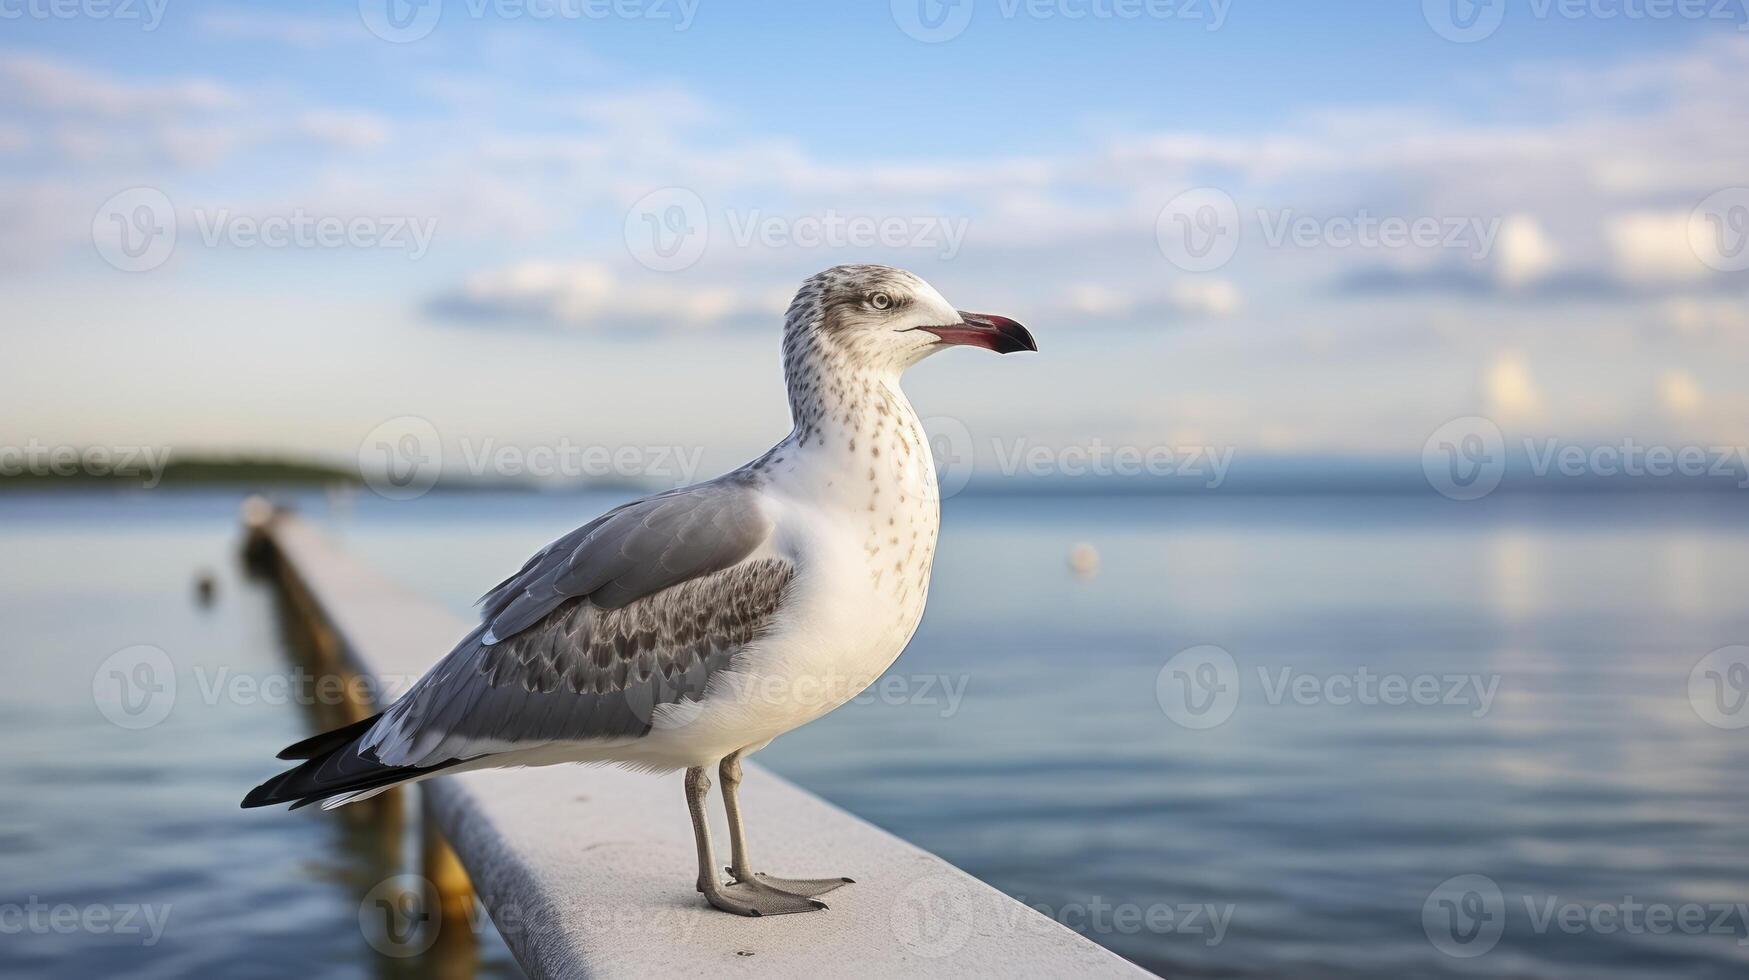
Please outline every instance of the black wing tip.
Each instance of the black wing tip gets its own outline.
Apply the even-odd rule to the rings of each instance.
[[[275,758],[284,761],[304,761],[324,756],[351,743],[368,731],[382,717],[380,712],[367,718],[328,731],[322,732],[294,743],[281,750]]]
[[[292,794],[279,795],[276,790],[285,773],[250,791],[241,802],[240,809],[252,809],[290,803],[288,812],[325,800],[333,796],[343,795],[348,790],[340,790],[335,792],[304,796]]]
[[[281,774],[253,788],[241,801],[240,808],[251,809],[274,805],[280,803],[287,802],[289,798],[277,797],[275,791],[278,786],[283,780],[286,774]]]
[[[306,761],[269,779],[246,794],[240,806],[246,809],[289,803],[292,811],[336,797],[353,793],[384,788],[448,769],[461,763],[461,759],[452,759],[426,766],[392,766],[378,763],[373,754],[355,755],[354,760],[368,764],[366,769],[345,774],[323,773],[324,765],[337,752],[351,749],[350,745],[318,758]]]

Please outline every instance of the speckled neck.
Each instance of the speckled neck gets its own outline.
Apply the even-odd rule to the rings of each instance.
[[[803,475],[816,500],[844,509],[845,527],[859,529],[871,586],[901,605],[909,629],[920,616],[939,528],[939,494],[932,456],[923,424],[898,385],[905,363],[870,343],[868,347],[821,327],[820,319],[792,310],[792,320],[787,326],[783,354],[786,382],[794,427],[791,436],[754,466],[778,474]]]
[[[797,445],[824,445],[833,431],[842,429],[848,438],[858,427],[867,428],[873,418],[884,416],[902,408],[909,414],[910,408],[899,389],[898,380],[905,365],[892,360],[870,345],[858,346],[854,338],[838,335],[826,328],[818,309],[797,304],[786,323],[783,351],[784,376]]]

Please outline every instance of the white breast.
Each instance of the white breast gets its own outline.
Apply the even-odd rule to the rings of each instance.
[[[771,548],[796,565],[797,574],[777,625],[738,660],[736,675],[720,690],[731,699],[720,699],[714,682],[707,715],[727,729],[724,738],[764,741],[820,716],[862,692],[888,669],[910,640],[923,614],[939,529],[939,504],[932,455],[921,423],[901,394],[879,387],[880,399],[844,415],[822,441],[778,447],[763,490],[776,528]]]

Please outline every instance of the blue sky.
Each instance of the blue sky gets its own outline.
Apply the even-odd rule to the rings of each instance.
[[[1224,446],[1255,453],[1418,454],[1429,433],[1456,416],[1485,415],[1511,436],[1710,445],[1749,444],[1749,309],[1738,250],[1704,255],[1707,224],[1730,239],[1749,198],[1749,36],[1740,4],[1607,0],[1360,4],[972,0],[923,12],[967,19],[953,36],[930,44],[906,33],[907,2],[755,4],[620,0],[631,16],[586,16],[584,0],[438,0],[436,26],[401,44],[376,36],[383,2],[270,4],[137,0],[125,15],[98,1],[0,1],[0,338],[31,371],[0,394],[0,441],[313,451],[345,457],[385,418],[429,418],[446,440],[695,444],[718,469],[772,442],[786,429],[775,360],[777,317],[796,282],[828,264],[875,259],[915,269],[962,307],[1008,313],[1035,328],[1044,353],[1024,360],[955,352],[922,366],[908,387],[923,414],[949,417],[984,441]],[[1171,240],[1212,203],[1231,206],[1233,255],[1212,267],[1175,251]],[[172,249],[118,262],[117,237],[141,206],[175,215]],[[293,217],[362,227],[341,242],[263,246],[250,230]],[[680,266],[634,240],[670,218],[688,230]],[[1353,240],[1369,221],[1423,229],[1417,244]],[[1451,10],[1495,26],[1472,43],[1441,36]],[[892,229],[858,241],[833,219]]]

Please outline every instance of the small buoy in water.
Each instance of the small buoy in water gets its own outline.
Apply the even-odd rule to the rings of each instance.
[[[1091,578],[1097,573],[1099,565],[1099,555],[1093,545],[1087,542],[1079,542],[1072,546],[1068,555],[1068,563],[1070,568],[1079,578]]]
[[[216,594],[216,577],[209,571],[202,570],[196,577],[196,593],[199,603],[203,606],[210,606],[214,601]]]
[[[275,513],[275,506],[266,498],[258,494],[247,497],[241,507],[242,520],[246,528],[252,531],[264,530],[271,521]]]

